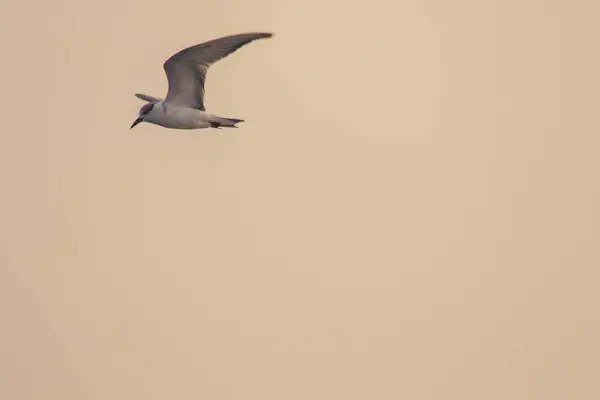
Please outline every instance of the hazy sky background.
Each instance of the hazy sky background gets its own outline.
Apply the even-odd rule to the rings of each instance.
[[[1,71],[0,199],[0,398],[9,400],[130,400],[199,399],[222,400],[424,400],[555,400],[600,398],[600,242],[599,122],[600,58],[598,48],[600,5],[599,1],[516,1],[371,0],[367,2],[258,0],[3,1],[0,10]],[[147,124],[128,130],[143,102],[133,97],[135,91],[163,97],[167,87],[162,61],[184,47],[224,35],[248,31],[274,31],[274,39],[254,42],[210,68],[205,99],[209,112],[247,120],[236,130],[173,131]]]

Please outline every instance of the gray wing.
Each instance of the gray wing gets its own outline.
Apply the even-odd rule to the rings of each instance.
[[[152,103],[154,103],[162,101],[162,99],[161,98],[157,98],[149,95],[138,93],[136,93],[135,96],[140,99],[147,102]]]
[[[168,91],[165,102],[167,103],[184,105],[204,111],[204,89],[208,67],[247,44],[255,40],[273,37],[273,33],[245,33],[232,35],[216,39],[184,49],[169,58],[163,65],[168,81]]]

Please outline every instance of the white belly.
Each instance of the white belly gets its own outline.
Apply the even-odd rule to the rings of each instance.
[[[152,113],[151,118],[147,119],[148,122],[168,128],[177,129],[200,129],[207,128],[211,125],[208,121],[210,118],[210,114],[196,109],[172,106],[168,105],[165,107],[161,103],[160,112]]]

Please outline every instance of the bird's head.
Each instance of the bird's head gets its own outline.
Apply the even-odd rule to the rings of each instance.
[[[155,104],[153,103],[146,103],[140,108],[139,112],[138,117],[133,123],[130,128],[131,129],[141,122],[143,122],[148,115],[149,114],[150,114]]]

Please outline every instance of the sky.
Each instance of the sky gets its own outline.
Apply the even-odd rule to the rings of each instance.
[[[528,400],[599,399],[597,372],[600,368],[600,249],[599,121],[597,115],[600,61],[597,44],[600,3],[590,0],[453,1],[421,0],[350,2],[338,0],[83,1],[27,2],[5,0],[0,3],[2,116],[0,143],[0,398],[15,400],[157,400],[161,399],[262,400],[399,400]],[[164,97],[168,85],[161,64],[179,49],[221,36],[248,31],[275,32],[273,39],[253,42],[209,69],[205,101],[209,113],[245,120],[238,129],[175,131],[144,123],[129,131],[142,103],[133,93]]]

